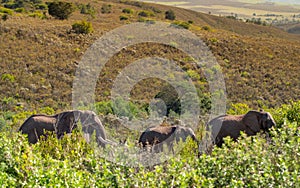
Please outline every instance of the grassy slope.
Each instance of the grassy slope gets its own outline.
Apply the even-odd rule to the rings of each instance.
[[[11,97],[15,98],[17,102],[23,102],[27,109],[44,106],[50,106],[56,109],[68,108],[71,102],[72,83],[77,64],[87,48],[98,38],[108,31],[129,22],[134,22],[138,20],[137,11],[144,9],[150,10],[155,7],[163,12],[157,13],[151,19],[164,21],[164,11],[171,9],[175,11],[176,19],[184,21],[192,20],[194,23],[190,30],[195,33],[207,43],[214,53],[223,69],[225,76],[227,91],[230,102],[246,102],[252,107],[259,107],[263,104],[269,106],[277,106],[290,100],[299,100],[300,84],[299,86],[300,52],[299,36],[291,35],[275,28],[244,23],[229,19],[204,14],[178,8],[151,4],[143,4],[136,6],[126,4],[115,1],[98,1],[90,3],[97,9],[96,17],[92,19],[88,16],[80,14],[78,10],[67,20],[63,21],[52,19],[44,20],[16,14],[5,21],[0,21],[0,72],[1,76],[0,85],[0,99]],[[147,56],[158,55],[179,61],[187,69],[192,68],[191,63],[185,61],[185,55],[172,48],[159,45],[140,44],[140,45],[122,51],[111,59],[106,68],[107,74],[100,77],[98,82],[96,95],[98,101],[108,99],[111,85],[110,80],[116,77],[120,69],[134,60]],[[146,81],[140,85],[132,93],[136,99],[149,99],[157,92],[158,82]],[[92,22],[95,32],[89,35],[80,35],[69,33],[71,26],[74,22],[82,19],[86,19]],[[123,8],[130,8],[136,10],[127,22],[118,20]],[[103,15],[100,11],[102,4],[112,4],[112,13]],[[3,110],[11,109],[17,104],[14,100],[10,105],[1,105]],[[201,26],[209,25],[214,30],[210,31],[201,30]],[[3,74],[9,74],[14,76],[14,81],[7,78],[3,78]],[[90,1],[80,1],[80,3],[87,3]],[[148,88],[151,82],[153,87]]]

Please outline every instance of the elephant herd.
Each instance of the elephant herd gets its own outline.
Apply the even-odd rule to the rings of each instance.
[[[194,132],[191,128],[179,125],[165,126],[154,126],[147,128],[140,136],[138,143],[144,147],[150,146],[152,152],[161,152],[163,148],[163,144],[167,144],[168,149],[172,149],[174,142],[178,142],[180,140],[185,141],[189,137],[196,142],[201,150],[207,151],[206,149],[215,145],[221,147],[223,142],[223,138],[228,136],[235,140],[239,137],[240,132],[244,132],[249,136],[254,135],[261,131],[267,132],[272,126],[275,126],[275,122],[270,113],[261,111],[256,111],[252,110],[242,115],[222,115],[209,121],[206,126],[206,134],[199,143]],[[47,137],[47,131],[54,132],[59,140],[64,134],[72,133],[71,132],[78,127],[78,123],[80,120],[82,126],[82,130],[86,139],[89,143],[91,135],[95,133],[96,141],[100,146],[105,147],[107,144],[112,145],[117,145],[115,142],[108,140],[105,131],[105,129],[97,115],[93,111],[85,110],[70,110],[50,116],[40,114],[31,116],[23,123],[19,129],[20,132],[27,135],[28,141],[33,144],[39,140],[41,136]]]

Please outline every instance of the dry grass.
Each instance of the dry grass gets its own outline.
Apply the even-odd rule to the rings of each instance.
[[[205,41],[217,58],[219,63],[222,67],[225,77],[229,102],[244,102],[253,107],[258,107],[263,104],[269,106],[277,106],[290,100],[299,100],[300,84],[299,86],[300,58],[300,51],[299,36],[291,35],[272,27],[267,27],[248,24],[234,20],[200,13],[188,10],[160,5],[142,3],[138,6],[127,3],[119,3],[119,1],[76,1],[71,2],[90,3],[96,8],[95,18],[80,14],[78,10],[67,20],[62,21],[51,18],[44,20],[28,17],[27,15],[15,14],[6,21],[0,21],[0,97],[2,101],[10,97],[14,98],[16,102],[6,107],[13,110],[17,102],[23,102],[26,109],[33,109],[37,107],[50,106],[57,110],[67,108],[71,103],[72,84],[77,65],[85,51],[94,41],[106,32],[124,24],[138,21],[138,11],[158,9],[162,12],[156,14],[152,19],[164,21],[164,11],[171,9],[175,12],[177,20],[186,21],[194,21],[191,30]],[[150,44],[144,43],[126,49],[115,55],[107,64],[104,71],[105,74],[99,76],[96,92],[97,101],[110,99],[109,94],[113,81],[120,70],[130,63],[138,59],[156,55],[174,60],[186,70],[193,69],[201,75],[201,70],[196,69],[191,62],[186,61],[187,57],[179,51],[171,47],[158,44]],[[132,92],[132,97],[137,100],[149,101],[161,87],[162,82],[155,80],[145,80],[137,85]],[[87,20],[91,22],[95,31],[88,35],[79,35],[69,32],[72,24],[79,20]],[[135,10],[127,21],[120,21],[119,17],[125,7]],[[101,14],[101,8],[102,4],[112,4],[112,14]],[[200,30],[204,26],[210,26],[212,31]],[[6,78],[10,74],[14,79]]]

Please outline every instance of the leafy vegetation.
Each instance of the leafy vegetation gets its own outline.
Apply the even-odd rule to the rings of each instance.
[[[84,5],[86,4],[82,4],[78,7],[80,8],[80,13],[83,14],[87,14],[93,16],[91,17],[95,17],[95,13],[96,13],[95,9],[89,2],[88,4]]]
[[[12,15],[13,13],[14,12],[10,9],[2,7],[0,7],[0,13],[9,14],[7,15]]]
[[[70,16],[74,11],[75,10],[74,7],[73,3],[66,2],[62,1],[56,1],[52,2],[49,2],[48,5],[48,11],[50,15],[55,17],[56,18],[61,20],[68,19]]]
[[[124,15],[122,15],[118,18],[120,18],[120,20],[128,20],[128,17]]]
[[[93,32],[93,28],[91,23],[86,21],[79,21],[81,22],[77,22],[72,25],[72,29],[75,33],[80,34],[88,34],[92,32]]]
[[[152,12],[150,11],[148,11],[142,10],[144,11],[140,11],[138,14],[139,16],[144,17],[152,17],[156,15]]]
[[[169,20],[175,20],[176,17],[175,14],[173,10],[169,10],[165,12],[165,18]]]
[[[174,26],[178,26],[180,28],[189,29],[190,27],[190,23],[181,21],[176,21],[171,24]]]
[[[42,140],[33,146],[29,144],[24,136],[10,130],[11,122],[9,112],[2,112],[0,123],[2,127],[6,127],[0,133],[0,181],[2,186],[11,187],[27,186],[32,187],[43,186],[98,187],[108,186],[119,187],[131,186],[144,187],[162,187],[166,186],[177,187],[273,187],[298,187],[300,183],[299,179],[300,161],[299,154],[300,150],[299,143],[300,129],[295,120],[299,112],[300,101],[274,109],[270,109],[274,115],[278,126],[274,127],[270,133],[271,137],[266,139],[264,134],[248,137],[242,134],[238,142],[233,142],[227,138],[223,147],[214,149],[211,155],[204,155],[197,157],[194,143],[190,140],[187,146],[176,156],[161,164],[149,168],[144,166],[134,167],[113,163],[101,157],[105,150],[96,147],[94,143],[87,144],[79,131],[60,140],[53,135],[48,137],[46,141]],[[242,112],[248,107],[242,104],[233,105],[234,112]],[[13,115],[20,124],[25,117]],[[49,109],[45,109],[49,113],[53,112]]]
[[[134,10],[129,8],[126,8],[121,11],[124,13],[129,14],[133,14]]]

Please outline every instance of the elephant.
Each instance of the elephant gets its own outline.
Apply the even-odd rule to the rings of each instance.
[[[82,129],[88,142],[90,139],[90,134],[91,136],[95,130],[96,134],[96,140],[99,145],[103,147],[108,144],[115,145],[112,141],[107,140],[107,139],[104,127],[101,122],[97,115],[93,111],[85,110],[71,110],[52,115],[48,115],[38,114],[30,116],[21,126],[19,129],[20,132],[28,135],[28,139],[29,143],[35,144],[39,140],[41,136],[47,136],[45,131],[50,131],[55,133],[58,139],[59,139],[65,134],[71,133],[77,126],[80,119],[82,125]]]
[[[39,140],[41,136],[47,136],[45,131],[57,132],[57,123],[61,116],[65,116],[63,115],[67,113],[59,113],[61,114],[57,114],[50,116],[51,115],[38,114],[32,115],[23,123],[19,129],[19,131],[23,134],[27,134],[29,143],[35,144]],[[70,119],[63,120],[66,124],[68,120],[70,125],[76,126],[75,121],[70,118]],[[67,117],[66,115],[65,118]]]
[[[222,115],[217,117],[213,119],[207,123],[207,133],[210,133],[210,136],[207,135],[204,141],[207,145],[207,142],[212,142],[220,148],[224,142],[223,138],[229,136],[235,141],[236,141],[239,136],[241,131],[245,132],[249,136],[255,135],[262,130],[264,132],[268,132],[271,127],[276,126],[276,124],[272,116],[269,112],[250,110],[246,114],[242,115]]]
[[[192,139],[198,143],[198,139],[197,141],[194,131],[191,128],[177,125],[169,126],[164,126],[158,125],[160,126],[152,126],[146,129],[141,135],[139,139],[139,143],[145,148],[147,146],[152,146],[152,151],[157,152],[155,153],[163,151],[163,144],[166,143],[169,149],[172,149],[173,143],[174,141],[179,142],[181,138],[183,140],[181,141],[186,141],[187,137],[191,137]]]

